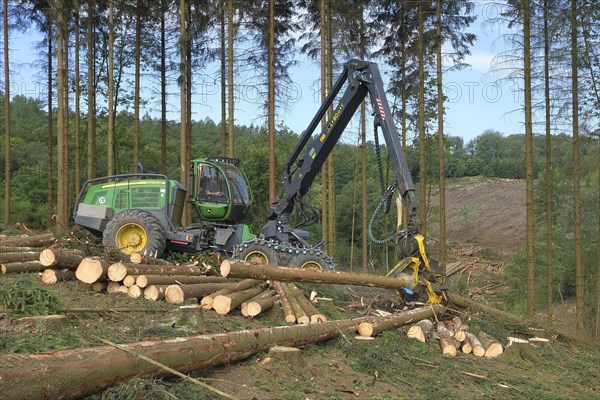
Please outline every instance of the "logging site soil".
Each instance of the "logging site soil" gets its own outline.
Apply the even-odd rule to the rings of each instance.
[[[169,399],[402,399],[591,399],[600,397],[600,346],[588,339],[574,339],[573,303],[568,299],[555,307],[556,320],[554,330],[544,326],[545,310],[541,308],[535,322],[526,323],[518,319],[505,319],[476,308],[461,308],[450,304],[443,315],[433,315],[433,324],[459,317],[470,333],[484,332],[502,345],[503,353],[495,357],[477,356],[459,351],[455,356],[443,355],[439,340],[423,342],[407,336],[411,323],[360,340],[356,330],[340,329],[328,339],[297,347],[301,350],[285,349],[253,351],[252,342],[244,359],[191,371],[182,368],[186,374],[224,393],[219,394],[195,383],[166,373],[154,375],[129,375],[118,369],[127,354],[115,361],[113,384],[98,391],[74,398],[70,393],[80,393],[81,380],[72,381],[68,365],[62,368],[54,383],[66,386],[61,395],[31,396],[32,384],[6,397],[3,386],[10,388],[10,383],[2,380],[13,366],[2,359],[34,353],[59,354],[65,350],[104,346],[117,352],[122,350],[113,345],[215,334],[235,334],[240,331],[285,326],[284,313],[278,303],[253,318],[243,317],[237,309],[225,315],[197,307],[197,300],[176,304],[130,297],[125,294],[107,294],[101,284],[97,292],[76,278],[51,285],[42,283],[39,272],[3,274],[0,278],[0,398]],[[480,304],[502,309],[505,294],[511,290],[504,275],[504,267],[525,243],[524,181],[472,178],[449,182],[446,195],[451,291]],[[307,299],[316,298],[315,307],[331,322],[403,311],[396,291],[369,287],[296,282],[296,286]],[[90,255],[99,254],[99,249],[77,233],[58,239],[58,245],[77,248]],[[217,270],[221,260],[215,255],[203,254],[192,257],[192,264],[204,270]],[[428,251],[434,259],[437,252],[437,211],[431,206]],[[45,367],[41,357],[28,372],[33,381],[44,373]],[[2,234],[11,235],[24,234],[16,228],[4,226]],[[172,256],[181,265],[189,263],[190,256]],[[148,361],[137,358],[133,365],[141,369]],[[431,193],[430,204],[437,204],[437,193]],[[88,366],[92,375],[96,367],[92,362]],[[9,307],[3,304],[10,301],[18,305]],[[524,343],[516,343],[510,338],[520,338]],[[58,318],[36,317],[57,314]],[[368,271],[382,275],[386,271]],[[228,341],[224,347],[235,345]]]

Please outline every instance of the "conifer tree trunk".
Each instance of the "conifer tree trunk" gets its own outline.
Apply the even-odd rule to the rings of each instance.
[[[167,174],[167,149],[166,138],[167,132],[166,109],[166,35],[165,16],[167,9],[166,0],[161,0],[161,8],[162,10],[160,20],[161,38],[160,42],[161,60],[161,69],[160,73],[161,79],[161,174]]]
[[[582,257],[581,230],[580,193],[580,166],[579,143],[579,132],[578,125],[579,121],[578,106],[578,47],[577,0],[571,0],[571,42],[572,64],[572,104],[573,156],[573,191],[574,213],[574,220],[575,270],[576,304],[576,329],[579,334],[583,334],[584,330],[583,317],[584,319],[583,300],[583,293],[584,289],[583,284]]]
[[[233,4],[233,0],[228,0],[227,14],[228,22],[228,156],[234,158],[234,91],[233,72],[234,60],[233,45],[234,41],[233,34],[234,34],[233,19],[234,9]]]
[[[52,217],[54,213],[54,183],[53,152],[54,147],[53,126],[53,69],[52,65],[53,59],[53,36],[51,15],[49,10],[46,11],[47,35],[47,85],[48,89],[47,96],[47,121],[48,137],[47,141],[48,149],[47,157],[48,181],[47,210],[48,226],[50,226],[52,222]]]
[[[179,41],[180,55],[180,72],[179,76],[180,96],[180,182],[186,186],[188,178],[189,164],[187,158],[187,144],[188,140],[187,121],[187,92],[188,88],[187,81],[187,50],[186,9],[187,9],[185,0],[180,0],[179,7],[180,37]],[[182,221],[184,226],[189,222],[187,213],[184,210]]]
[[[532,120],[531,87],[531,57],[530,28],[531,6],[529,0],[524,0],[523,6],[524,10],[523,28],[524,34],[524,83],[525,123],[526,179],[526,227],[527,235],[526,239],[527,253],[527,317],[532,318],[535,313],[535,271],[534,232],[534,215],[533,202],[534,198],[533,187],[533,141]]]
[[[109,31],[108,48],[108,99],[108,128],[107,151],[108,175],[112,175],[116,172],[114,171],[115,161],[115,156],[114,152],[115,148],[114,137],[114,88],[114,41],[114,0],[109,0],[108,5],[109,16],[108,27]]]
[[[275,42],[275,31],[274,0],[269,0],[269,14],[268,27],[269,33],[268,52],[268,97],[267,101],[268,115],[268,128],[269,146],[268,171],[269,175],[268,194],[268,198],[269,204],[274,202],[276,194],[275,191],[275,72],[274,74],[275,54],[274,44]]]
[[[133,170],[135,173],[139,172],[138,168],[139,160],[139,149],[140,127],[140,82],[141,44],[141,1],[137,0],[136,4],[135,29],[135,50],[134,95],[134,112],[133,143]]]
[[[95,77],[95,58],[94,51],[95,47],[94,32],[94,27],[93,23],[95,2],[94,0],[88,0],[87,42],[87,71],[88,75],[87,80],[87,100],[88,104],[87,117],[87,136],[88,140],[87,163],[87,179],[92,179],[96,177],[97,162],[96,147],[96,103],[94,77]]]
[[[553,236],[553,208],[552,204],[553,184],[552,164],[551,131],[550,91],[549,72],[549,38],[548,27],[549,9],[548,0],[544,0],[543,8],[544,32],[544,86],[545,108],[545,120],[546,168],[545,172],[546,184],[546,238],[547,282],[547,314],[548,322],[552,325],[553,315]]]
[[[426,179],[425,156],[425,110],[424,89],[425,85],[424,78],[424,44],[423,19],[424,17],[423,2],[419,0],[418,13],[418,64],[419,86],[419,95],[418,100],[419,110],[418,114],[419,122],[419,223],[421,232],[425,237],[426,231],[426,219],[427,215],[426,208]]]
[[[64,8],[65,7],[64,0],[58,0],[57,5],[57,101],[57,195],[57,206],[56,215],[57,231],[62,232],[67,227],[63,223],[64,218],[63,213],[66,201],[65,182],[65,178],[67,174],[67,167],[64,163],[65,158],[64,153],[66,138],[64,134],[65,116],[64,110],[65,104],[65,81],[64,48],[65,35]]]
[[[226,114],[227,110],[226,87],[227,82],[226,79],[226,60],[225,15],[225,0],[221,0],[220,5],[220,26],[221,30],[220,55],[221,69],[220,73],[221,79],[221,155],[225,158],[227,155],[227,116]]]
[[[79,4],[79,0],[74,0],[74,9],[75,13],[74,18],[75,25],[74,29],[75,41],[75,58],[74,62],[75,66],[74,76],[75,94],[75,120],[74,118],[75,131],[75,191],[79,191],[81,187],[81,142],[80,137],[81,133],[80,126],[81,122],[80,115],[80,64],[79,60],[80,34],[80,17],[79,12],[80,8]]]
[[[437,78],[438,114],[438,141],[439,163],[439,260],[444,270],[446,265],[446,226],[445,203],[445,157],[444,130],[443,126],[444,122],[444,112],[442,62],[442,21],[441,16],[442,0],[436,0],[436,16],[437,44],[436,48],[437,54],[436,60]]]
[[[10,224],[11,205],[11,194],[10,190],[11,182],[10,176],[11,172],[10,164],[11,166],[10,125],[10,79],[8,33],[8,0],[4,0],[3,4],[4,44],[4,114],[5,118],[4,122],[5,134],[5,155],[5,172],[4,170],[5,184],[4,213],[4,221],[6,224]]]
[[[326,24],[326,13],[325,0],[320,0],[320,6],[321,54],[321,104],[324,104],[326,96],[326,82],[327,78],[326,71],[326,33],[327,29]],[[328,233],[329,232],[328,225],[327,190],[327,162],[324,162],[321,171],[321,212],[323,248],[327,251],[329,242]],[[322,130],[325,130],[326,118],[324,117],[322,121]]]
[[[333,148],[327,159],[328,164],[327,173],[328,180],[327,184],[328,192],[328,234],[328,251],[331,256],[335,256],[336,241],[335,216],[335,168],[334,164],[335,160],[335,148]],[[332,88],[333,74],[333,42],[332,37],[333,33],[332,22],[332,7],[331,0],[328,0],[327,5],[327,53],[327,93],[330,93]],[[330,107],[328,111],[328,117],[331,118],[333,114],[333,107]]]
[[[363,101],[361,104],[360,116],[361,144],[361,180],[362,184],[361,189],[361,200],[362,236],[361,269],[363,273],[367,273],[368,259],[367,208],[367,185],[366,134],[366,109],[365,104]],[[361,12],[361,18],[360,33],[361,37],[360,44],[360,58],[365,59],[365,47],[364,24],[364,16]]]

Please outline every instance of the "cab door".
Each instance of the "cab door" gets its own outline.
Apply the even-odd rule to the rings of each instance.
[[[209,221],[219,221],[226,220],[230,212],[231,201],[229,189],[226,177],[220,168],[211,163],[205,162],[197,163],[196,197],[197,207],[202,218]]]

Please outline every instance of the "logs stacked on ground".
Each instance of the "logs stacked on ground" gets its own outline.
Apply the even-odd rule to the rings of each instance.
[[[227,295],[236,292],[242,291],[258,285],[262,281],[251,279],[247,279],[232,284],[228,287],[224,288],[203,296],[200,302],[201,307],[208,310],[213,308],[214,299],[219,296],[223,295]]]
[[[327,317],[316,308],[304,295],[296,285],[291,283],[287,285],[287,286],[294,297],[298,304],[302,309],[308,318],[310,323],[323,322],[327,321]]]
[[[283,288],[283,284],[277,281],[272,283],[273,288],[275,289],[279,297],[280,302],[285,316],[285,323],[296,323],[296,318],[294,312],[292,308],[289,300]]]
[[[412,322],[419,321],[427,318],[431,318],[436,315],[440,315],[444,313],[444,308],[438,304],[433,306],[428,306],[379,318],[375,318],[373,322],[369,320],[361,323],[358,327],[358,332],[360,336],[369,337],[377,335],[386,330],[394,329]]]

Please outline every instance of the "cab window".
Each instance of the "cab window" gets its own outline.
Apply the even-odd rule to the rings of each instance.
[[[225,178],[221,172],[215,167],[209,164],[198,164],[198,191],[197,189],[198,196],[198,200],[202,201],[228,203],[227,186]]]

